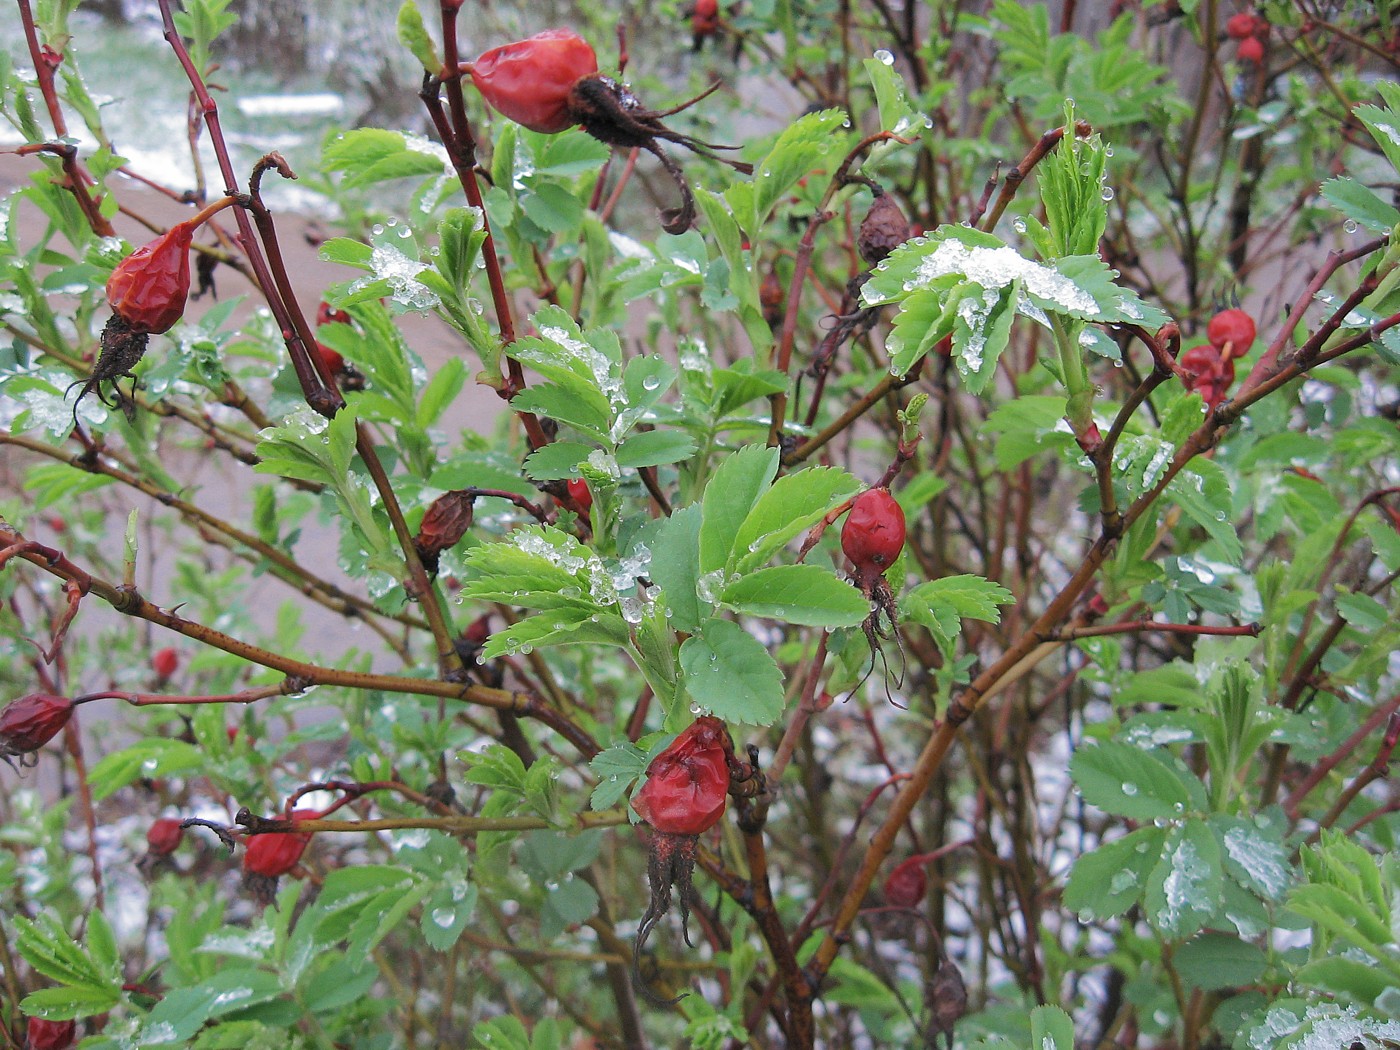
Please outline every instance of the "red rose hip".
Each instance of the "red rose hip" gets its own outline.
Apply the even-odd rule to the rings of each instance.
[[[158,677],[165,679],[174,675],[179,665],[179,657],[176,649],[172,647],[167,647],[159,650],[151,656],[151,667]]]
[[[1239,357],[1247,352],[1255,340],[1256,328],[1253,318],[1246,311],[1236,308],[1231,308],[1216,314],[1207,325],[1207,338],[1210,344],[1218,350],[1224,351],[1228,343],[1231,349],[1231,356]]]
[[[1242,40],[1252,36],[1262,28],[1263,20],[1252,12],[1243,12],[1231,16],[1225,23],[1225,32],[1231,39]]]
[[[55,1021],[38,1018],[28,1018],[26,1033],[28,1050],[65,1050],[74,1045],[76,1034],[75,1022],[71,1020]]]
[[[467,67],[474,84],[491,107],[509,119],[533,131],[549,134],[560,132],[578,123],[570,108],[570,93],[576,81],[599,72],[594,49],[581,37],[569,29],[550,29],[526,39],[488,50]]]
[[[701,716],[648,765],[648,779],[632,800],[633,809],[659,832],[683,835],[698,835],[714,826],[724,813],[729,785],[728,757],[733,746],[724,722],[712,716]]]
[[[299,862],[312,837],[311,833],[288,833],[261,833],[250,838],[244,854],[243,867],[246,874],[275,878],[292,870]],[[291,817],[294,822],[320,817],[321,813],[311,810],[296,810]]]
[[[859,575],[871,574],[880,575],[897,558],[905,542],[906,529],[903,511],[887,488],[874,488],[862,493],[854,501],[841,532],[842,550],[855,566]]]
[[[896,866],[886,880],[884,887],[884,895],[888,904],[895,907],[910,908],[916,907],[925,897],[928,886],[927,877],[923,867],[928,858],[921,855],[906,859]]]
[[[567,480],[566,487],[568,494],[582,509],[586,513],[592,508],[593,498],[590,490],[585,480],[578,478]]]
[[[31,694],[13,701],[0,711],[0,758],[31,755],[60,732],[72,717],[74,705],[70,698],[47,694]]]
[[[117,266],[106,285],[106,292],[110,306],[136,333],[161,333],[171,328],[183,314],[191,282],[189,252],[197,225],[192,220],[172,226],[166,233],[137,249]]]
[[[182,840],[184,832],[179,818],[161,818],[153,822],[146,835],[149,854],[156,856],[167,856],[175,851]]]
[[[329,372],[333,374],[340,374],[345,368],[345,360],[341,354],[322,343],[317,342],[316,346],[318,354]]]
[[[1249,37],[1240,41],[1236,50],[1236,57],[1238,61],[1256,65],[1262,62],[1265,54],[1264,43],[1258,37]]]

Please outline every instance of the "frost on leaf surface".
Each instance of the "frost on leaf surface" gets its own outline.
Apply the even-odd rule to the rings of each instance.
[[[1068,313],[1092,315],[1100,311],[1094,298],[1070,280],[1053,269],[1025,258],[1009,246],[969,246],[954,238],[940,243],[933,253],[924,258],[904,286],[907,292],[930,286],[939,278],[952,274],[958,274],[988,290],[1006,288],[1018,279],[1022,281],[1026,292]]]
[[[351,284],[349,291],[353,293],[379,279],[388,283],[390,297],[397,303],[416,310],[428,310],[440,304],[439,297],[418,279],[418,275],[428,269],[428,265],[412,258],[392,246],[380,245],[373,248],[369,261],[373,276],[358,279]]]
[[[910,240],[876,268],[861,292],[866,305],[903,304],[891,345],[891,371],[902,375],[940,339],[960,326],[960,369],[967,375],[979,374],[991,367],[993,353],[999,353],[998,306],[1005,306],[1041,324],[1050,324],[1050,315],[1102,323],[1138,322],[1151,327],[1166,321],[1165,315],[1113,281],[1117,274],[1096,256],[1067,256],[1048,263],[1033,261],[992,235],[969,228],[944,225],[929,237]]]
[[[1282,843],[1268,836],[1246,822],[1241,822],[1223,831],[1222,839],[1227,857],[1245,877],[1246,882],[1263,895],[1272,900],[1280,899],[1291,883],[1291,870],[1286,849]]]
[[[1296,1050],[1333,1050],[1350,1047],[1357,1043],[1368,1050],[1378,1050],[1400,1039],[1400,1022],[1363,1019],[1353,1007],[1320,1006],[1309,1007],[1300,1014],[1296,1007],[1279,1005],[1269,1009],[1261,1023],[1251,1027],[1242,1043],[1251,1050],[1274,1050],[1283,1046]]]

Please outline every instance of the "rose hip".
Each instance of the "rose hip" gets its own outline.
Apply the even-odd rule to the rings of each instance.
[[[700,51],[705,40],[715,34],[719,27],[719,0],[696,0],[692,11],[690,20],[694,51]]]
[[[327,301],[323,300],[318,304],[317,321],[318,326],[330,323],[339,323],[350,324],[352,320],[348,312],[331,307]]]
[[[275,904],[279,877],[291,871],[296,867],[312,837],[312,833],[282,832],[270,832],[252,836],[247,843],[242,865],[242,883],[260,905],[264,906]],[[324,812],[317,810],[296,810],[290,815],[291,822],[320,818]]]
[[[1199,392],[1208,407],[1213,408],[1222,402],[1235,377],[1234,362],[1229,358],[1223,356],[1214,346],[1200,345],[1184,351],[1177,360],[1186,376],[1184,382],[1188,391]]]
[[[887,878],[884,887],[884,895],[887,903],[895,907],[910,908],[915,907],[923,900],[928,888],[928,882],[924,867],[928,858],[921,855],[908,858],[896,866]]]
[[[0,758],[20,757],[22,764],[25,757],[31,755],[53,738],[67,725],[74,711],[73,701],[66,697],[47,694],[30,694],[13,701],[0,711]]]
[[[160,818],[151,825],[146,836],[149,854],[156,856],[167,856],[175,851],[182,840],[184,832],[179,819],[173,818]]]
[[[183,315],[190,286],[189,251],[197,225],[190,221],[174,225],[166,233],[137,249],[117,266],[105,286],[110,307],[136,333],[162,333],[172,327]]]
[[[166,679],[174,675],[179,665],[179,658],[177,650],[172,647],[166,647],[157,651],[152,655],[150,663],[153,670],[159,678]]]
[[[634,951],[634,968],[639,961],[644,942],[670,907],[673,886],[678,890],[683,934],[688,944],[688,900],[699,835],[712,828],[724,813],[733,773],[761,786],[761,778],[753,781],[753,771],[740,773],[729,732],[723,721],[712,716],[701,716],[648,765],[646,781],[633,798],[632,807],[654,828],[648,864],[649,903],[639,925]]]
[[[598,72],[597,57],[591,45],[576,33],[567,29],[550,29],[523,40],[488,50],[467,67],[473,82],[487,102],[502,115],[533,131],[549,134],[560,132],[580,122],[570,107],[570,92],[577,81]]]
[[[258,875],[274,879],[292,870],[299,862],[312,837],[311,833],[261,833],[249,839],[242,866],[246,874]],[[320,817],[320,812],[309,810],[296,810],[290,819],[294,822]]]
[[[1239,357],[1247,352],[1255,340],[1256,328],[1253,318],[1246,311],[1236,308],[1232,308],[1217,313],[1207,325],[1207,339],[1212,346],[1223,352],[1228,345],[1230,349],[1230,356]]]
[[[863,260],[872,266],[884,260],[898,247],[907,241],[911,235],[911,229],[907,219],[893,198],[882,191],[875,199],[859,228],[857,238],[857,248]]]
[[[29,1050],[66,1050],[75,1043],[76,1029],[74,1020],[54,1021],[30,1017],[27,1022],[26,1037]]]
[[[1267,23],[1252,12],[1242,12],[1232,16],[1225,22],[1225,30],[1228,37],[1237,40],[1243,40],[1252,36],[1261,30]]]
[[[870,575],[879,576],[897,558],[903,547],[906,533],[905,519],[902,509],[887,488],[873,488],[862,493],[854,500],[841,533],[842,550],[855,566],[858,577]]]
[[[568,494],[580,507],[585,514],[592,508],[593,498],[591,492],[585,480],[580,478],[567,480],[566,487]]]
[[[1241,62],[1256,65],[1262,63],[1265,53],[1264,43],[1257,37],[1252,36],[1238,42],[1236,53],[1236,59]]]
[[[697,836],[715,825],[724,812],[729,786],[728,758],[733,746],[727,729],[722,721],[712,716],[701,716],[647,767],[648,779],[632,800],[633,809],[659,832]]]

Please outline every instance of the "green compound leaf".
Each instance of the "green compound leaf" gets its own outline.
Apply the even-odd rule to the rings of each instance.
[[[685,687],[695,705],[728,722],[763,726],[771,724],[781,716],[784,705],[783,679],[777,664],[761,643],[737,624],[726,620],[710,619],[701,626],[700,633],[691,637],[681,646],[680,659],[685,678]]]

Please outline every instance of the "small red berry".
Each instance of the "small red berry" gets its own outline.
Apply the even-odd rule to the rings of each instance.
[[[47,520],[48,526],[55,532],[60,534],[66,532],[67,526],[65,519],[57,515],[52,515]]]
[[[888,904],[895,907],[910,908],[917,906],[924,898],[928,887],[928,882],[924,867],[927,858],[923,856],[915,856],[907,859],[896,866],[886,880],[884,886],[884,895]]]
[[[861,493],[854,501],[841,533],[842,550],[855,566],[858,574],[882,575],[885,569],[897,558],[903,547],[906,533],[905,518],[902,510],[887,488],[874,488]]]
[[[463,638],[469,643],[476,646],[483,646],[491,634],[489,613],[476,618],[463,632]]]
[[[0,758],[30,755],[54,737],[67,725],[74,711],[73,701],[66,697],[47,694],[30,694],[13,701],[0,711]]]
[[[111,307],[136,333],[162,333],[172,327],[183,314],[191,282],[189,252],[196,226],[189,221],[171,227],[166,233],[137,249],[117,266],[106,285],[106,294]]]
[[[566,481],[566,488],[569,496],[579,505],[583,512],[587,513],[592,508],[593,498],[591,492],[585,480],[580,478],[574,478]]]
[[[160,856],[165,856],[175,852],[183,837],[183,829],[178,818],[160,818],[151,825],[146,836],[149,854]]]
[[[345,368],[345,359],[341,354],[322,343],[317,342],[316,346],[319,355],[328,370],[333,374],[341,374]]]
[[[1184,383],[1188,391],[1199,392],[1209,408],[1214,408],[1224,400],[1225,394],[1235,377],[1234,363],[1231,359],[1223,357],[1214,346],[1200,345],[1184,351],[1177,360],[1186,375]]]
[[[1265,53],[1264,43],[1256,37],[1252,36],[1238,42],[1236,53],[1236,58],[1239,62],[1257,65],[1263,61]]]
[[[53,1021],[30,1017],[27,1023],[27,1045],[30,1050],[66,1050],[74,1044],[76,1032],[74,1020]]]
[[[179,665],[179,656],[177,650],[171,646],[156,651],[151,658],[151,667],[159,678],[166,679],[174,675]]]
[[[246,873],[274,878],[291,871],[299,862],[312,837],[312,833],[267,833],[254,836],[248,842],[243,861],[243,868]],[[311,810],[296,810],[291,817],[293,822],[320,817],[320,812]]]
[[[1217,313],[1207,325],[1207,338],[1211,345],[1222,352],[1226,349],[1227,344],[1231,347],[1230,356],[1236,357],[1243,356],[1253,344],[1256,334],[1255,322],[1249,313],[1237,308],[1232,308]]]
[[[770,327],[777,328],[784,319],[786,294],[782,281],[775,270],[770,269],[761,282],[759,292],[759,299],[763,317]]]
[[[571,29],[552,29],[487,51],[467,67],[474,84],[488,103],[505,117],[533,131],[549,134],[560,132],[580,122],[570,107],[570,92],[577,80],[598,73],[597,57],[591,45]]]
[[[719,7],[718,0],[696,0],[691,17],[691,28],[694,50],[699,50],[705,38],[709,37],[715,34],[719,27]]]
[[[323,299],[318,305],[317,318],[317,326],[329,323],[338,323],[351,324],[351,318],[347,312],[332,307]]]
[[[1231,16],[1225,23],[1226,34],[1231,38],[1237,40],[1243,40],[1254,35],[1258,30],[1263,20],[1252,12],[1244,12]]]
[[[632,807],[659,833],[698,836],[715,825],[725,810],[730,780],[728,759],[733,747],[728,730],[721,720],[712,716],[701,716],[652,761],[647,770],[648,779],[632,800]]]
[[[248,841],[243,860],[243,884],[263,907],[275,903],[278,879],[297,866],[313,833],[280,832],[255,835]],[[318,818],[325,814],[317,810],[297,810],[290,815],[293,822]]]

